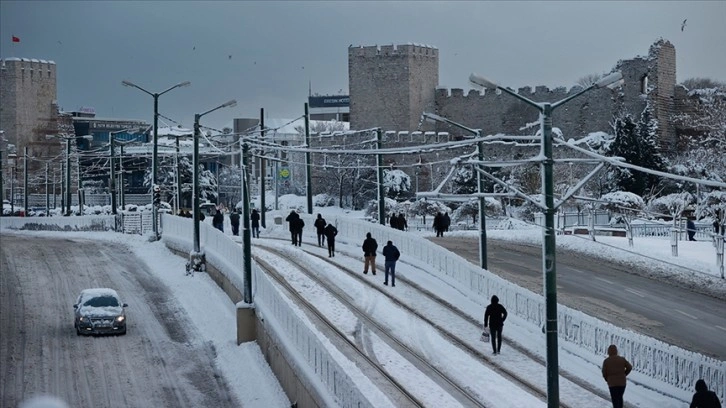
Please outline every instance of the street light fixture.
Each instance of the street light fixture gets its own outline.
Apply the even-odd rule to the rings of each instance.
[[[541,173],[543,194],[545,199],[544,209],[545,217],[545,225],[543,241],[543,270],[545,282],[545,291],[546,329],[548,405],[549,408],[559,407],[557,313],[555,252],[556,251],[554,217],[555,209],[554,200],[552,118],[552,113],[554,109],[579,96],[591,90],[605,87],[613,89],[619,86],[623,83],[622,75],[618,70],[605,76],[593,84],[568,97],[554,103],[533,101],[517,93],[511,89],[503,87],[483,77],[472,73],[469,79],[473,84],[487,88],[498,89],[536,108],[540,113],[541,139]]]
[[[212,109],[200,114],[195,114],[194,124],[193,147],[193,179],[192,206],[194,231],[193,240],[193,249],[190,255],[190,268],[195,271],[204,271],[206,268],[206,263],[204,255],[200,253],[200,237],[199,188],[199,145],[200,127],[199,122],[201,117],[219,109],[236,106],[236,100],[231,100]]]
[[[154,111],[153,126],[154,130],[153,137],[152,172],[152,187],[157,185],[158,153],[158,98],[162,95],[176,88],[188,86],[192,83],[189,81],[179,83],[159,93],[153,93],[127,80],[123,80],[122,85],[136,88],[152,97],[154,101]],[[152,206],[152,216],[154,239],[158,239],[158,225],[157,218],[158,214],[156,208]]]

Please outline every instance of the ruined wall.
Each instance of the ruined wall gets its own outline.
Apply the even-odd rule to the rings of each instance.
[[[438,48],[409,44],[394,46],[368,46],[350,47],[348,51],[351,128],[362,129],[373,127],[380,127],[386,130],[415,129],[419,121],[421,112],[425,109],[433,108],[433,95],[438,82]]]

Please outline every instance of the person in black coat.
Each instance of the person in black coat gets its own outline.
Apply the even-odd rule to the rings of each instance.
[[[251,215],[250,214],[252,238],[259,238],[260,215],[257,210],[258,209],[253,209]]]
[[[337,228],[331,224],[327,224],[324,229],[324,234],[328,241],[328,245],[329,257],[334,257],[335,253],[335,237],[338,232]]]
[[[408,229],[408,227],[406,219],[402,213],[400,213],[398,217],[398,226],[397,224],[398,229],[404,231]]]
[[[384,285],[388,285],[389,273],[391,277],[391,286],[395,288],[395,269],[396,263],[400,256],[400,253],[397,247],[393,245],[392,241],[388,241],[386,246],[383,248],[382,253],[384,257],[385,263],[385,272]]]
[[[296,237],[297,246],[301,246],[302,242],[303,229],[305,225],[304,221],[302,218],[298,218],[295,222],[295,231],[297,238]]]
[[[362,248],[364,252],[364,257],[365,261],[364,266],[364,274],[367,274],[370,266],[372,270],[372,274],[376,276],[376,266],[375,262],[378,245],[376,240],[372,238],[371,234],[370,232],[366,234],[366,238],[363,243]]]
[[[395,229],[398,229],[399,221],[397,216],[395,215],[397,214],[392,214],[389,221],[391,227]]]
[[[442,217],[443,217],[443,227],[445,232],[448,232],[449,230],[450,225],[451,221],[450,217],[448,214],[448,212],[445,212]]]
[[[224,232],[223,223],[224,225],[224,218],[222,212],[218,209],[214,215],[212,221],[214,227],[223,232]]]
[[[229,217],[233,235],[238,236],[239,234],[240,216],[236,208],[232,212]]]
[[[698,379],[695,385],[696,392],[693,396],[692,401],[689,408],[721,408],[722,406],[718,397],[716,393],[708,389],[707,385],[703,379]]]
[[[436,232],[436,237],[443,237],[443,234],[445,229],[444,224],[444,220],[443,215],[439,212],[435,215],[433,223],[433,227]]]
[[[324,232],[327,223],[325,219],[323,218],[321,214],[318,214],[316,219],[314,223],[314,226],[316,229],[318,241],[318,245],[322,247],[325,243],[325,238],[326,236]]]
[[[688,240],[691,241],[697,241],[694,237],[696,233],[696,227],[694,221],[688,218],[687,223],[687,230]]]
[[[297,246],[298,241],[297,226],[297,222],[300,218],[296,211],[292,210],[285,220],[289,223],[289,230],[291,234],[292,244]]]
[[[494,354],[500,354],[503,324],[507,317],[507,310],[499,303],[499,299],[495,294],[491,299],[491,303],[486,308],[484,318],[484,327],[490,327],[490,336]]]

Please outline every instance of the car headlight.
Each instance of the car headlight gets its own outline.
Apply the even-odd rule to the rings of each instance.
[[[125,320],[125,316],[121,315],[122,316],[118,316],[115,318],[115,322],[118,323],[123,323]]]
[[[79,322],[85,323],[89,321],[88,317],[82,316],[79,318]]]

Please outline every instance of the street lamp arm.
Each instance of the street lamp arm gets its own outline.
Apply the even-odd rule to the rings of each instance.
[[[122,85],[127,86],[133,87],[138,89],[154,97],[154,94],[139,86],[131,82],[126,80],[122,80]]]
[[[466,126],[453,121],[444,117],[434,114],[426,112],[423,112],[422,116],[427,119],[440,122],[446,123],[453,126],[472,133],[476,136],[480,136],[480,130],[470,128]]]
[[[596,88],[595,84],[593,84],[576,93],[565,98],[559,101],[552,103],[552,105],[551,106],[553,110],[557,107],[562,105],[579,96],[591,90],[592,89]]]
[[[543,112],[543,107],[541,104],[531,100],[519,94],[513,90],[499,85],[477,74],[472,73],[469,78],[470,82],[480,87],[498,89],[506,93],[511,95],[516,98],[521,100],[526,103],[536,108],[541,112]]]
[[[186,82],[179,83],[167,89],[162,92],[158,93],[158,96],[160,96],[176,88],[183,87],[191,85],[191,82],[189,81],[184,81]]]
[[[222,108],[231,107],[235,106],[237,102],[235,101],[237,100],[231,100],[227,102],[210,110],[200,114],[198,114],[199,118],[200,118],[205,115]]]

